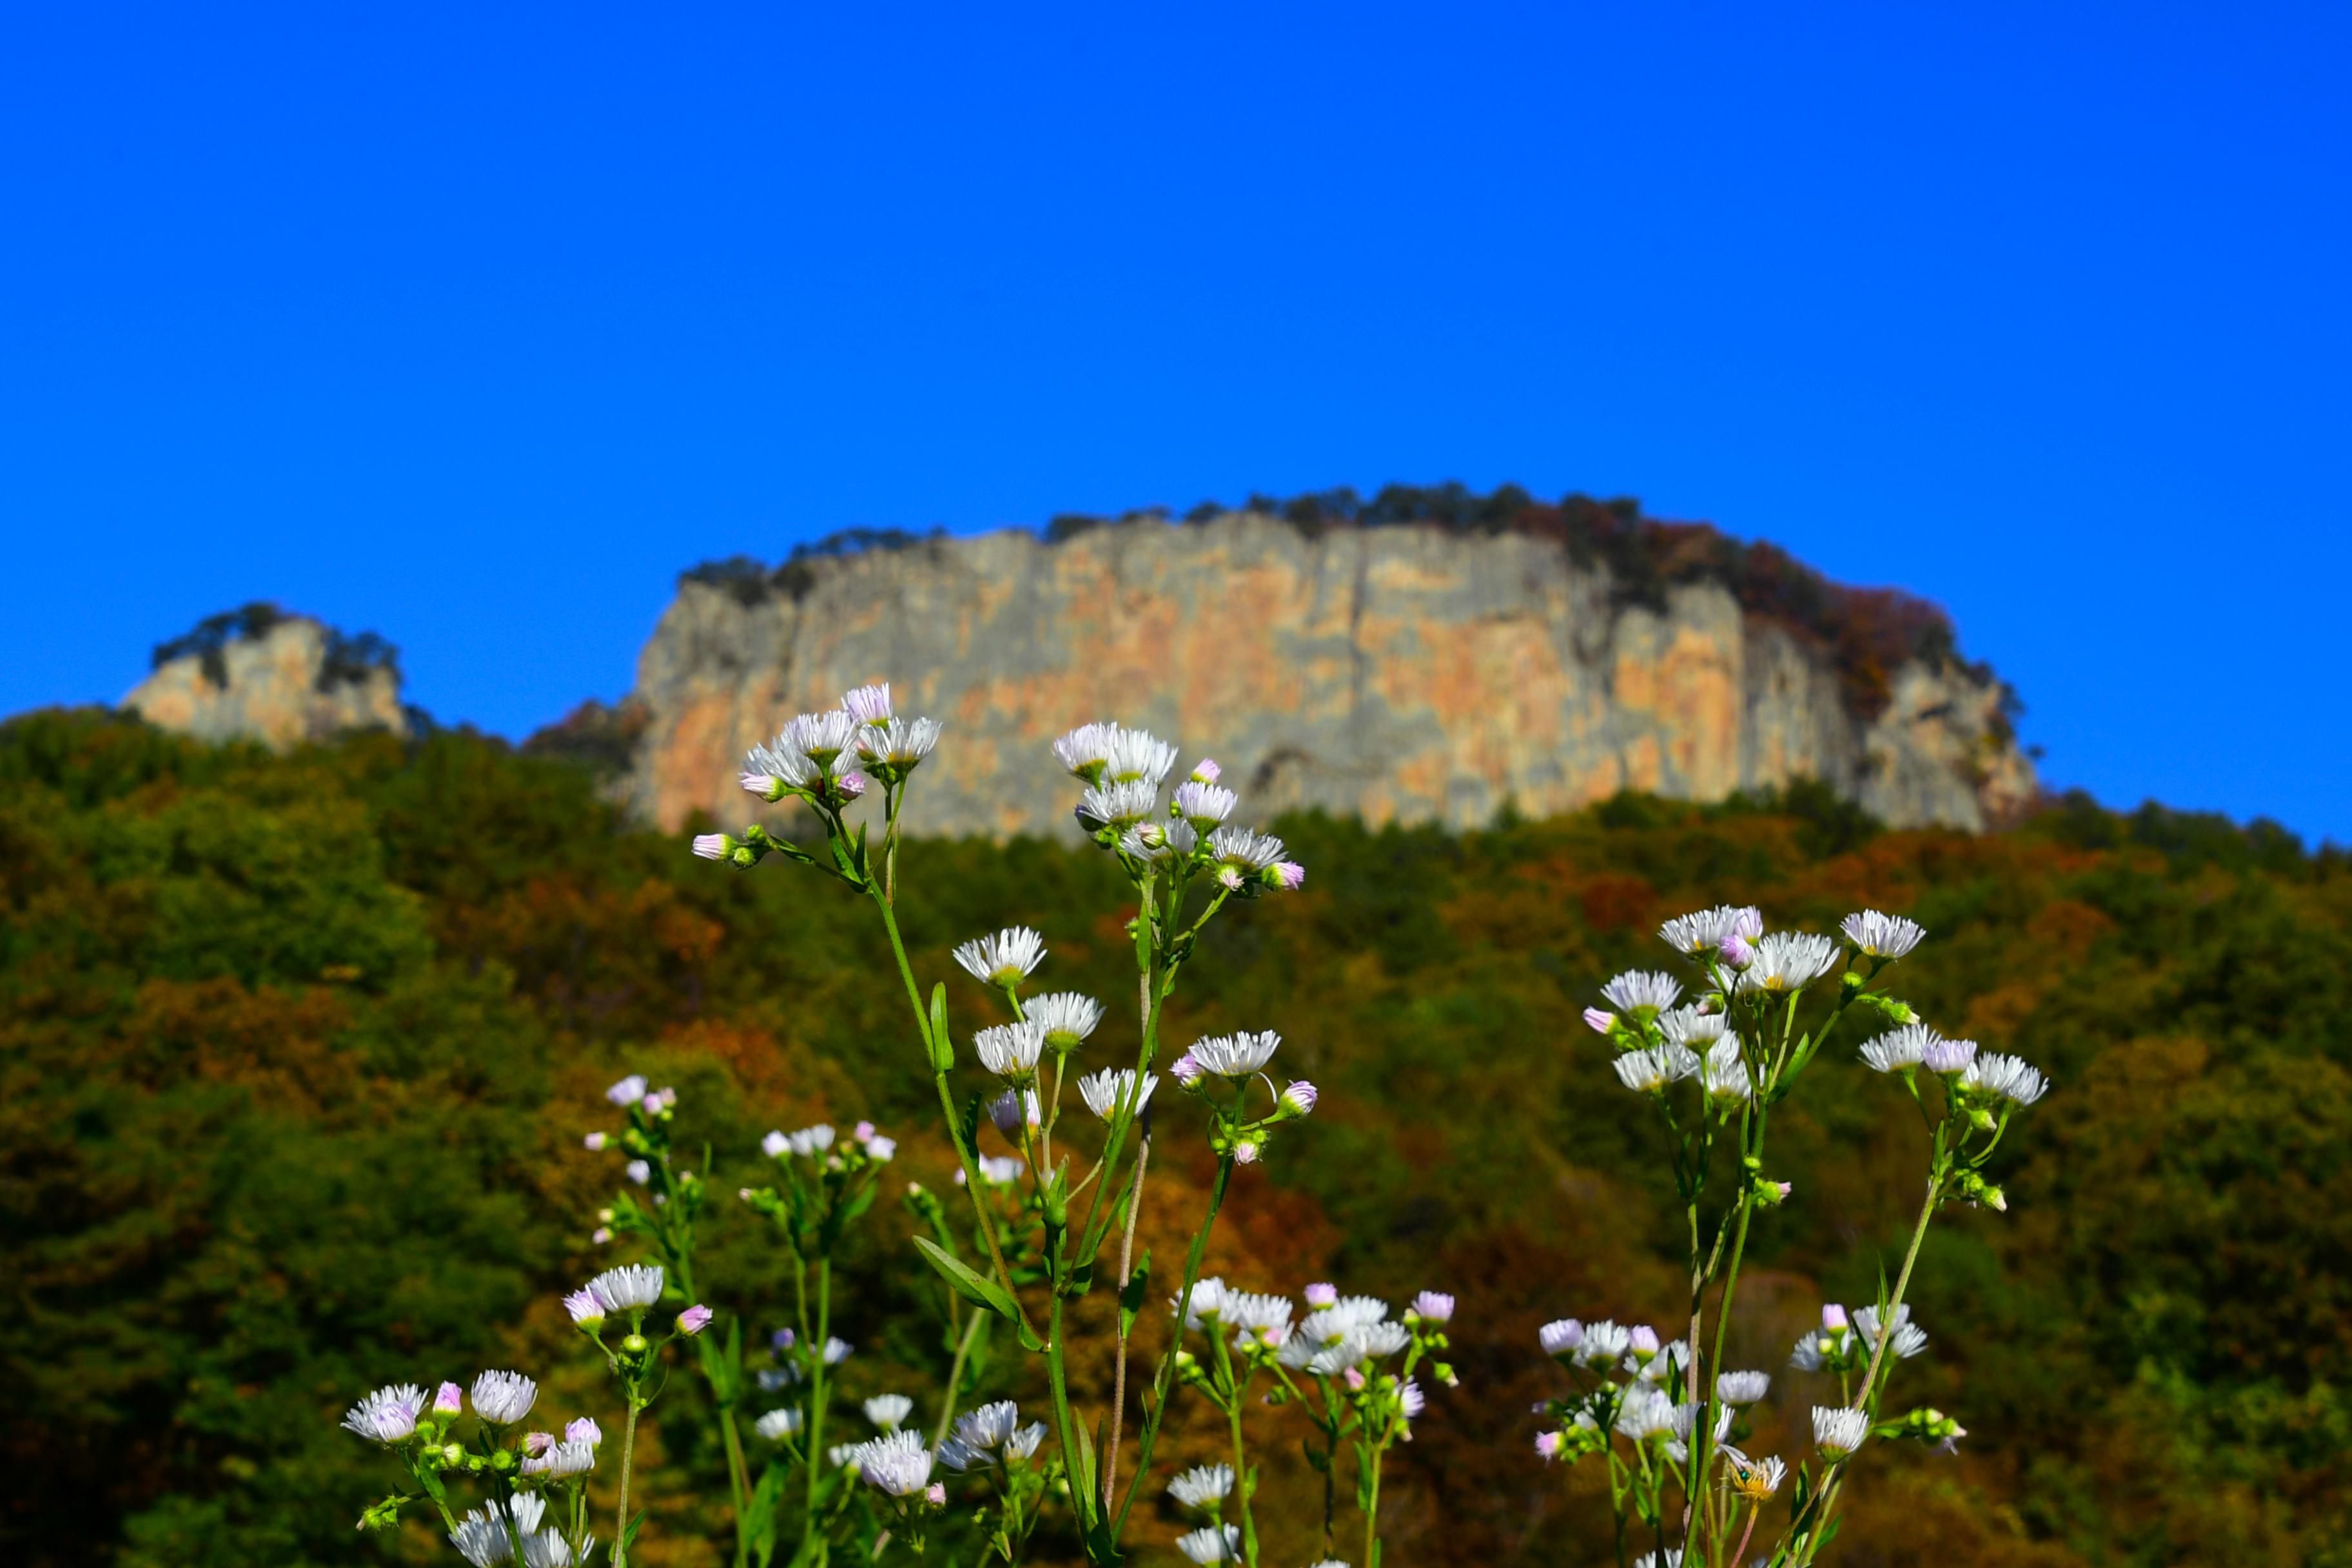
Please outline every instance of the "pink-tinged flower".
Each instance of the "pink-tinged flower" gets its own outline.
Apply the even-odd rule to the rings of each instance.
[[[1833,1331],[1846,1330],[1850,1324],[1847,1310],[1840,1304],[1830,1303],[1823,1306],[1821,1316],[1823,1329]]]
[[[665,1102],[658,1093],[647,1093],[641,1101],[643,1109],[649,1114],[657,1114],[664,1107]]]
[[[1351,1392],[1360,1392],[1366,1384],[1366,1378],[1359,1367],[1350,1366],[1344,1370],[1343,1378]]]
[[[1305,1117],[1312,1112],[1319,1097],[1319,1092],[1314,1084],[1306,1080],[1295,1080],[1288,1084],[1280,1097],[1280,1108],[1294,1117]]]
[[[487,1371],[478,1375],[469,1391],[476,1413],[484,1421],[498,1425],[509,1425],[521,1421],[534,1405],[538,1389],[534,1380],[510,1371]]]
[[[346,1413],[341,1425],[355,1435],[389,1446],[411,1436],[425,1402],[424,1391],[416,1385],[400,1384],[373,1391]]]
[[[861,1121],[853,1127],[852,1137],[860,1143],[871,1142],[876,1134],[876,1125],[869,1121]]]
[[[611,1243],[614,1233],[607,1226],[601,1226],[592,1233],[591,1242],[600,1246]]]
[[[590,1152],[601,1152],[606,1145],[607,1134],[600,1130],[584,1134],[583,1147]]]
[[[1171,1068],[1171,1072],[1180,1084],[1189,1088],[1194,1084],[1204,1075],[1205,1068],[1189,1050],[1178,1058]]]
[[[1406,1379],[1398,1391],[1400,1407],[1403,1415],[1409,1419],[1418,1418],[1425,1410],[1425,1396],[1414,1379]]]
[[[845,694],[842,707],[859,723],[880,724],[894,716],[890,688],[887,681],[867,685]]]
[[[1337,1303],[1339,1295],[1336,1285],[1328,1283],[1316,1283],[1307,1286],[1303,1293],[1305,1300],[1311,1309],[1319,1310],[1329,1308]]]
[[[522,1444],[526,1453],[535,1456],[540,1455],[555,1446],[557,1440],[552,1434],[541,1431],[534,1431],[526,1435]]]
[[[1442,1324],[1449,1321],[1455,1309],[1455,1298],[1450,1294],[1424,1290],[1416,1295],[1411,1309],[1423,1321]]]
[[[1571,1318],[1553,1321],[1543,1326],[1539,1331],[1539,1341],[1542,1350],[1548,1354],[1558,1356],[1575,1352],[1581,1345],[1585,1337],[1585,1328],[1580,1321]]]
[[[454,1382],[445,1381],[439,1384],[433,1406],[434,1412],[438,1415],[450,1415],[461,1414],[464,1406],[464,1389]]]
[[[735,847],[731,837],[723,833],[695,836],[691,845],[692,853],[698,857],[715,860],[726,858]]]
[[[942,1508],[946,1505],[947,1494],[943,1482],[934,1482],[926,1489],[925,1496],[927,1503],[933,1507]]]
[[[889,1137],[877,1134],[866,1142],[866,1151],[870,1160],[878,1163],[886,1163],[891,1160],[895,1154],[896,1140]]]
[[[1296,890],[1304,884],[1306,870],[1301,863],[1285,860],[1276,863],[1265,873],[1270,884],[1280,890]]]
[[[1558,1429],[1539,1434],[1535,1440],[1535,1450],[1548,1464],[1558,1458],[1564,1443],[1564,1433]]]
[[[1197,764],[1190,775],[1192,780],[1205,784],[1214,784],[1220,781],[1222,771],[1220,765],[1213,760],[1204,758]]]
[[[583,1442],[593,1447],[602,1441],[601,1428],[593,1419],[583,1416],[567,1423],[563,1436],[567,1442]]]
[[[1597,1033],[1606,1035],[1616,1022],[1616,1015],[1598,1007],[1589,1006],[1581,1012],[1584,1022]]]
[[[1628,1348],[1633,1353],[1646,1357],[1657,1353],[1661,1342],[1654,1328],[1645,1325],[1633,1327],[1628,1332]]]
[[[1234,1149],[1234,1158],[1237,1163],[1246,1165],[1259,1162],[1261,1152],[1259,1146],[1254,1142],[1243,1142]]]
[[[677,1322],[677,1331],[689,1336],[699,1334],[711,1321],[714,1315],[711,1309],[704,1305],[697,1304],[688,1308],[679,1314]]]
[[[1744,971],[1755,962],[1756,953],[1753,945],[1744,937],[1735,932],[1725,936],[1717,947],[1720,959],[1726,966],[1735,971]]]
[[[739,783],[745,791],[765,798],[772,798],[781,795],[780,780],[773,775],[748,773],[739,774]]]
[[[869,788],[869,781],[861,771],[852,770],[839,774],[833,784],[837,793],[845,797],[854,798],[862,796]]]
[[[609,1087],[604,1097],[616,1106],[625,1107],[640,1100],[647,1090],[647,1081],[640,1075],[631,1074]]]

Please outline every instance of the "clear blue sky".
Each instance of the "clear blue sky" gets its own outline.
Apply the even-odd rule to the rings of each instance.
[[[1638,494],[1657,512],[1779,541],[1843,580],[1902,584],[1937,600],[2022,694],[2050,779],[2124,805],[2151,796],[2352,841],[2341,580],[2352,434],[2352,12],[2239,4],[1223,7],[19,6],[0,51],[0,533],[7,540],[0,710],[117,697],[143,673],[149,646],[209,612],[263,596],[398,642],[415,698],[443,718],[519,736],[588,695],[618,696],[680,567],[859,524],[976,530],[1079,511],[1401,479]]]

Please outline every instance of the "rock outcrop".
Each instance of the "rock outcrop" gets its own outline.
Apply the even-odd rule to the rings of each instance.
[[[1153,519],[1085,529],[1053,543],[1024,531],[926,541],[795,563],[772,576],[690,573],[641,657],[636,692],[646,726],[623,788],[640,813],[668,828],[704,810],[730,822],[751,814],[735,780],[743,752],[795,711],[835,704],[847,687],[889,679],[903,710],[943,719],[948,735],[919,785],[924,830],[994,835],[1070,832],[1070,789],[1048,752],[1049,740],[1079,722],[1112,716],[1181,742],[1186,757],[1213,755],[1246,791],[1254,817],[1307,805],[1386,821],[1483,825],[1507,805],[1531,816],[1570,810],[1627,788],[1703,801],[1809,777],[1826,782],[1889,823],[1980,828],[2032,797],[2036,783],[2009,729],[2007,689],[1940,642],[1864,672],[1815,626],[1742,605],[1737,583],[1683,571],[1628,589],[1627,571],[1538,531],[1461,532],[1415,525],[1312,529],[1247,511],[1178,526]],[[1772,552],[1783,583],[1798,573],[1810,605],[1839,591]],[[1698,530],[1643,523],[1684,555]]]
[[[252,739],[281,751],[351,731],[376,728],[404,735],[411,725],[400,699],[400,678],[393,650],[372,634],[352,638],[310,617],[284,615],[264,605],[207,619],[188,636],[157,648],[154,671],[123,698],[120,706],[163,728],[213,741]]]

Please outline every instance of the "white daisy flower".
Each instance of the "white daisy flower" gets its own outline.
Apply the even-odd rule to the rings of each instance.
[[[1835,1461],[1850,1456],[1863,1445],[1869,1433],[1869,1418],[1864,1411],[1847,1408],[1814,1406],[1811,1412],[1815,1445],[1824,1458]]]
[[[796,1434],[801,1430],[804,1419],[803,1411],[796,1407],[772,1409],[760,1416],[753,1426],[758,1436],[773,1442]]]
[[[572,1554],[569,1543],[560,1533],[551,1531],[525,1536],[522,1542],[524,1568],[571,1568]]]
[[[856,739],[856,753],[870,765],[912,768],[933,752],[944,729],[940,721],[927,717],[909,720],[893,718],[881,724],[863,727]]]
[[[1020,1157],[1009,1156],[979,1156],[975,1163],[984,1181],[996,1185],[1007,1185],[1017,1183],[1026,1164]],[[957,1184],[962,1184],[964,1174],[960,1169],[956,1173]]]
[[[1719,1109],[1740,1103],[1752,1097],[1753,1086],[1738,1036],[1727,1035],[1709,1048],[1704,1060],[1701,1081],[1708,1101]]]
[[[1220,864],[1216,880],[1227,888],[1236,888],[1257,874],[1284,862],[1285,844],[1278,837],[1231,826],[1218,827],[1208,838],[1208,853]]]
[[[1197,1509],[1213,1507],[1231,1492],[1236,1475],[1231,1467],[1223,1464],[1199,1466],[1176,1476],[1168,1485],[1168,1491],[1182,1506]]]
[[[1176,1548],[1192,1563],[1200,1564],[1242,1562],[1242,1533],[1237,1524],[1202,1527],[1181,1536],[1175,1542]]]
[[[1222,1304],[1220,1321],[1268,1346],[1279,1345],[1288,1334],[1295,1306],[1287,1297],[1267,1293],[1227,1292]]]
[[[1925,1331],[1911,1322],[1911,1307],[1906,1303],[1897,1305],[1894,1310],[1892,1337],[1887,1348],[1898,1358],[1908,1359],[1923,1352],[1928,1342]],[[1878,1311],[1874,1306],[1856,1308],[1852,1316],[1853,1324],[1869,1343],[1875,1344],[1880,1337]]]
[[[919,1433],[900,1431],[870,1441],[857,1461],[861,1479],[879,1490],[901,1498],[919,1493],[929,1486],[934,1459]]]
[[[820,1123],[784,1135],[785,1145],[791,1152],[803,1158],[814,1159],[833,1144],[836,1131],[829,1124]]]
[[[1552,1321],[1542,1326],[1538,1333],[1540,1347],[1546,1354],[1556,1356],[1573,1353],[1580,1348],[1584,1336],[1584,1326],[1580,1320],[1570,1318]]]
[[[1975,1058],[1979,1050],[1978,1043],[1966,1039],[1951,1040],[1937,1038],[1927,1044],[1922,1063],[1929,1070],[1941,1075],[1963,1072]]]
[[[1120,727],[1109,738],[1103,771],[1104,778],[1114,783],[1142,783],[1156,791],[1175,765],[1177,747],[1157,739],[1147,731]]]
[[[1838,961],[1840,947],[1836,941],[1827,936],[1802,932],[1770,932],[1755,943],[1755,958],[1738,979],[1741,990],[1781,994],[1799,990],[1831,972]]]
[[[1014,986],[1032,973],[1046,954],[1042,936],[1033,929],[1011,927],[993,935],[960,944],[953,952],[954,960],[982,984],[1000,988]]]
[[[1753,1461],[1737,1449],[1726,1448],[1724,1453],[1727,1468],[1727,1483],[1731,1490],[1743,1500],[1759,1504],[1769,1500],[1778,1490],[1786,1474],[1786,1464],[1776,1457]]]
[[[1281,1043],[1279,1035],[1270,1030],[1255,1033],[1244,1031],[1227,1036],[1208,1037],[1195,1042],[1186,1052],[1204,1071],[1237,1079],[1261,1070],[1273,1057]]]
[[[1581,1363],[1597,1370],[1604,1370],[1614,1365],[1626,1352],[1631,1342],[1630,1331],[1612,1321],[1606,1320],[1589,1325],[1584,1330],[1576,1356]]]
[[[1663,1035],[1671,1043],[1701,1051],[1723,1037],[1728,1026],[1728,1020],[1723,1014],[1704,1011],[1695,1005],[1661,1012],[1655,1020]]]
[[[617,1106],[627,1107],[641,1102],[648,1088],[647,1081],[642,1075],[631,1074],[611,1086],[604,1092],[607,1100]]]
[[[1627,1052],[1612,1060],[1612,1067],[1625,1087],[1637,1092],[1659,1093],[1673,1082],[1697,1074],[1702,1065],[1700,1057],[1685,1047],[1671,1045]]]
[[[829,769],[851,747],[861,721],[845,710],[837,709],[819,713],[801,713],[784,726],[770,749],[799,754],[819,768]]]
[[[2004,1098],[2021,1107],[2032,1105],[2047,1093],[2049,1083],[2041,1072],[2017,1057],[1993,1051],[1977,1056],[1962,1072],[1961,1085],[1986,1098]]]
[[[1065,1055],[1091,1036],[1104,1016],[1104,1007],[1096,1000],[1072,991],[1043,994],[1025,1003],[1024,1015],[1044,1028],[1047,1048]]]
[[[1654,1013],[1671,1007],[1680,994],[1681,986],[1672,976],[1661,972],[1630,971],[1613,977],[1601,990],[1602,996],[1622,1011],[1630,1013],[1646,1007]]]
[[[894,716],[890,688],[887,681],[865,686],[845,694],[843,700],[843,710],[860,724],[871,726],[885,723]]]
[[[954,1427],[954,1437],[973,1449],[993,1451],[1013,1436],[1018,1423],[1018,1406],[1012,1401],[997,1401],[979,1406],[959,1417]]]
[[[1728,1371],[1719,1374],[1717,1381],[1717,1397],[1726,1405],[1735,1406],[1751,1405],[1761,1401],[1769,1392],[1771,1379],[1769,1373],[1760,1371]]]
[[[509,1562],[512,1556],[512,1536],[503,1520],[488,1517],[478,1510],[469,1512],[448,1535],[451,1544],[473,1568],[490,1568]]]
[[[541,1475],[559,1479],[587,1473],[593,1468],[595,1462],[595,1446],[583,1442],[565,1441],[554,1444],[540,1454],[524,1458],[520,1465],[520,1473],[526,1475]]]
[[[1182,1298],[1171,1297],[1171,1307],[1181,1312],[1185,1329],[1200,1330],[1222,1320],[1227,1290],[1221,1277],[1212,1276],[1196,1280],[1188,1295]]]
[[[1663,1393],[1645,1385],[1636,1385],[1628,1391],[1615,1420],[1614,1426],[1617,1432],[1637,1442],[1654,1436],[1672,1435],[1675,1429],[1675,1404]]]
[[[824,775],[824,768],[788,744],[781,734],[772,743],[754,746],[746,755],[739,782],[746,791],[764,796],[777,793],[777,784],[803,788]]]
[[[1864,1062],[1875,1071],[1885,1073],[1913,1068],[1926,1061],[1930,1047],[1940,1039],[1934,1030],[1924,1025],[1915,1024],[1900,1027],[1865,1043],[1859,1052]]]
[[[1008,1089],[990,1106],[991,1121],[1007,1139],[1016,1141],[1024,1125],[1034,1131],[1043,1125],[1042,1106],[1035,1089]]]
[[[1866,910],[1847,916],[1840,924],[1844,936],[1864,954],[1883,959],[1899,959],[1913,951],[1925,937],[1925,929],[1906,918],[1891,916],[1874,910]]]
[[[1175,815],[1198,830],[1205,830],[1224,822],[1238,804],[1235,792],[1217,784],[1191,780],[1178,786],[1174,797]]]
[[[1109,758],[1112,740],[1118,728],[1114,722],[1095,722],[1079,726],[1051,743],[1055,756],[1070,773],[1090,783],[1094,782]]]
[[[604,1272],[590,1280],[585,1288],[608,1314],[625,1311],[640,1311],[659,1302],[664,1289],[665,1276],[662,1267],[651,1265],[625,1266]]]
[[[1136,1089],[1137,1074],[1133,1068],[1102,1070],[1079,1078],[1076,1086],[1084,1102],[1091,1111],[1107,1121],[1123,1103],[1130,1113],[1139,1113],[1150,1100],[1160,1077],[1155,1074],[1144,1075],[1139,1091]]]
[[[1036,1452],[1046,1432],[1045,1425],[1041,1421],[1014,1431],[1005,1441],[1001,1451],[1008,1461],[1026,1460]]]
[[[354,1434],[388,1446],[412,1436],[418,1417],[427,1404],[428,1396],[423,1388],[409,1384],[383,1387],[370,1393],[346,1413],[341,1425]]]
[[[1751,942],[1761,935],[1763,924],[1760,911],[1753,908],[1724,905],[1669,920],[1661,927],[1658,935],[1671,946],[1690,957],[1703,959],[1714,953],[1727,937],[1737,935]]]
[[[987,1070],[1019,1083],[1032,1079],[1045,1045],[1045,1031],[1034,1021],[1024,1021],[980,1029],[973,1041],[976,1054]]]
[[[1158,801],[1156,785],[1139,779],[1088,787],[1074,810],[1082,827],[1091,834],[1108,826],[1128,828],[1154,816]]]
[[[482,1420],[498,1425],[509,1425],[522,1420],[536,1401],[537,1386],[534,1381],[517,1373],[485,1371],[471,1384],[470,1395],[477,1414]]]
[[[823,1362],[828,1366],[840,1364],[854,1352],[854,1346],[836,1336],[828,1336],[822,1351]]]
[[[913,1409],[913,1401],[904,1394],[887,1394],[864,1400],[862,1408],[868,1420],[886,1432],[894,1431],[905,1421]]]

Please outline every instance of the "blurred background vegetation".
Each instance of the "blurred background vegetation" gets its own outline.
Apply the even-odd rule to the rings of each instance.
[[[1533,1331],[1566,1313],[1676,1326],[1676,1226],[1643,1110],[1617,1086],[1578,1013],[1610,973],[1665,959],[1651,932],[1665,915],[1729,899],[1818,930],[1864,903],[1913,915],[1933,933],[1897,986],[1936,1023],[2042,1064],[2059,1086],[2003,1151],[2008,1216],[1957,1212],[1932,1235],[1914,1293],[1933,1345],[1896,1384],[1970,1428],[1959,1458],[1886,1451],[1864,1473],[1838,1555],[1853,1564],[2347,1563],[2346,1374],[2352,1332],[2352,867],[2274,830],[2067,800],[2000,836],[1881,831],[1822,792],[1709,807],[1625,796],[1573,817],[1457,836],[1305,817],[1276,824],[1310,869],[1307,891],[1222,916],[1179,996],[1172,1032],[1276,1027],[1286,1068],[1324,1087],[1322,1108],[1236,1184],[1209,1266],[1251,1289],[1458,1291],[1458,1390],[1442,1391],[1394,1468],[1391,1560],[1400,1564],[1601,1563],[1607,1537],[1597,1475],[1541,1466],[1528,1407],[1554,1386]],[[352,1528],[390,1472],[337,1418],[368,1387],[512,1365],[542,1377],[549,1416],[615,1414],[555,1296],[625,1254],[587,1239],[617,1173],[579,1134],[609,1122],[601,1089],[629,1069],[679,1089],[681,1143],[709,1142],[720,1194],[748,1179],[766,1128],[869,1117],[899,1136],[904,1175],[944,1186],[949,1159],[879,935],[837,887],[773,862],[744,876],[623,821],[581,768],[461,733],[360,737],[289,756],[188,742],[105,714],[47,712],[0,726],[0,1245],[12,1311],[0,1557],[27,1568],[455,1561],[420,1525],[387,1539]],[[1796,1197],[1751,1243],[1736,1359],[1776,1373],[1759,1446],[1771,1451],[1817,1393],[1784,1364],[1822,1298],[1863,1299],[1906,1224],[1922,1161],[1916,1117],[1851,1055],[1836,1046],[1774,1131]],[[927,840],[903,858],[904,918],[925,977],[950,977],[952,942],[1015,921],[1037,924],[1054,949],[1041,981],[1121,999],[1133,986],[1118,878],[1092,849]],[[853,1393],[929,1392],[940,1366],[929,1291],[887,1203],[866,1224],[837,1310]],[[719,1456],[680,1376],[651,1436],[646,1566],[722,1562]],[[722,1197],[701,1265],[715,1304],[764,1331],[786,1301],[777,1250]],[[1164,1108],[1144,1238],[1172,1258],[1210,1170],[1191,1107]],[[1269,1563],[1311,1560],[1317,1505],[1294,1429],[1261,1416]],[[1208,1457],[1213,1435],[1192,1409],[1162,1467]],[[1139,1508],[1143,1561],[1164,1559],[1173,1515]],[[959,1035],[987,1019],[974,986],[954,983]],[[1013,1357],[997,1359],[990,1385],[1027,1398]],[[1108,1369],[1081,1364],[1081,1398],[1099,1408]],[[1133,1040],[1118,1006],[1097,1044]]]

